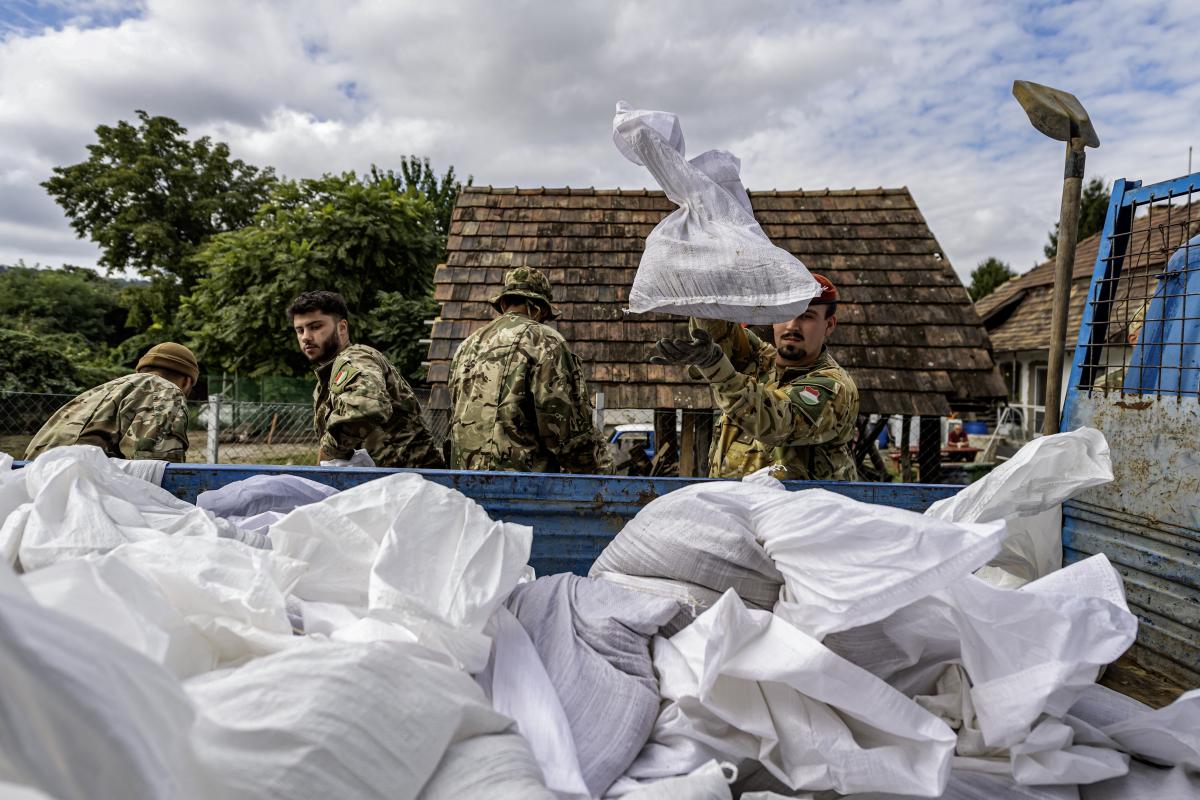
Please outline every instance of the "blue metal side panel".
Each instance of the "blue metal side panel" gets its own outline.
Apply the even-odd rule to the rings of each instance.
[[[601,550],[642,507],[660,495],[699,481],[694,479],[555,475],[525,473],[424,470],[419,473],[430,480],[455,489],[480,503],[495,518],[532,526],[535,532],[531,562],[540,575],[569,571],[584,575]],[[162,486],[180,498],[193,503],[199,493],[259,474],[294,474],[344,489],[402,470],[374,469],[328,469],[305,467],[171,464],[167,467]],[[824,488],[861,501],[920,511],[939,499],[953,495],[962,487],[906,484],[793,482],[785,484],[792,490]]]
[[[1200,450],[1200,402],[1196,397],[1147,395],[1079,389],[1091,385],[1093,376],[1087,375],[1088,349],[1104,343],[1107,332],[1105,293],[1112,291],[1129,255],[1124,251],[1137,204],[1184,195],[1200,188],[1200,174],[1142,187],[1138,182],[1116,181],[1076,349],[1064,414],[1064,430],[1088,426],[1102,430],[1110,445],[1115,480],[1110,484],[1092,489],[1065,505],[1063,519],[1064,560],[1069,563],[1103,552],[1123,576],[1130,609],[1139,617],[1139,632],[1133,655],[1142,664],[1187,686],[1200,686]]]

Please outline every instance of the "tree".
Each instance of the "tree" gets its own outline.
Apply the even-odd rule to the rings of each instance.
[[[418,192],[404,190],[392,174],[373,173],[362,180],[352,172],[315,179],[278,182],[249,227],[213,236],[195,253],[193,270],[203,275],[181,308],[181,319],[200,358],[208,368],[219,367],[248,376],[297,373],[309,368],[295,345],[285,313],[286,305],[300,292],[324,287],[342,293],[352,313],[351,330],[356,341],[363,341],[371,326],[371,313],[380,303],[381,293],[395,293],[401,298],[424,300],[431,291],[433,269],[444,245],[434,205]]]
[[[66,355],[40,337],[28,333],[0,328],[0,392],[67,393],[76,393],[90,387],[89,381],[79,374],[70,357]]]
[[[382,172],[372,165],[370,175],[373,182],[387,178],[407,192],[414,192],[423,196],[435,207],[438,230],[444,240],[448,235],[454,206],[463,186],[457,179],[453,166],[449,167],[444,175],[439,179],[431,166],[429,159],[413,155],[401,158],[401,168],[399,176],[393,171]],[[466,186],[472,185],[473,177],[468,175]],[[440,259],[445,259],[444,242]]]
[[[1084,239],[1103,230],[1110,199],[1110,193],[1101,177],[1091,179],[1082,189],[1078,234],[1078,240]],[[1056,258],[1058,242],[1059,223],[1055,223],[1054,229],[1048,233],[1049,242],[1044,246],[1044,255],[1048,261]]]
[[[134,322],[140,325],[152,320],[169,326],[180,298],[188,293],[198,280],[200,263],[189,258],[209,236],[248,225],[275,181],[273,169],[261,169],[231,157],[228,145],[203,137],[189,142],[186,129],[172,119],[137,110],[138,126],[122,120],[114,126],[101,125],[96,128],[97,142],[88,146],[88,160],[53,170],[54,175],[42,184],[61,206],[80,238],[88,237],[102,248],[100,264],[112,272],[131,270],[150,280],[151,286],[135,295]]]
[[[0,268],[0,326],[39,335],[75,334],[101,347],[112,347],[132,333],[125,325],[128,309],[122,300],[123,283],[104,277],[89,269],[68,265],[58,269],[30,267],[20,263],[14,267]]]
[[[979,263],[975,270],[971,274],[971,284],[968,291],[972,301],[977,301],[988,295],[1017,274],[1008,264],[994,257],[989,257]]]

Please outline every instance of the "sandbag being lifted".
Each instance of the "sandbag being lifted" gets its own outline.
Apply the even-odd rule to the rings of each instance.
[[[746,191],[740,182],[740,160],[728,151],[710,150],[688,161],[684,156],[684,140],[677,116],[666,112],[635,110],[624,101],[618,103],[613,125],[615,146],[630,161],[646,167],[678,209],[661,221],[646,239],[645,249],[629,296],[629,311],[639,313],[657,310],[681,315],[757,324],[785,322],[803,313],[821,289],[800,260],[772,244],[755,219]]]

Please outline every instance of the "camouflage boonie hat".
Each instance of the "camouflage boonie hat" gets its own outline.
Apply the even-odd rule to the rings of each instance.
[[[548,308],[548,319],[556,319],[559,315],[559,310],[551,303],[551,286],[549,281],[541,271],[531,267],[519,267],[508,271],[505,275],[503,290],[491,298],[489,302],[497,311],[501,311],[500,300],[506,296],[517,296],[532,299],[542,303]]]

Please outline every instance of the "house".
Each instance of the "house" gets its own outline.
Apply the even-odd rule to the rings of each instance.
[[[486,300],[500,288],[505,270],[524,264],[542,269],[550,279],[563,317],[555,323],[585,365],[591,390],[602,394],[605,409],[685,410],[685,418],[698,420],[697,451],[705,451],[703,426],[711,424],[712,397],[706,384],[690,379],[682,368],[649,364],[652,344],[661,337],[686,334],[684,319],[660,313],[629,315],[623,311],[647,235],[675,207],[662,192],[643,190],[467,187],[461,194],[452,217],[447,260],[435,274],[435,297],[441,304],[441,316],[432,323],[428,376],[433,414],[449,410],[447,381],[451,356],[463,338],[495,316]],[[749,192],[756,217],[772,240],[839,285],[839,324],[830,344],[834,356],[854,377],[860,389],[863,414],[918,415],[933,421],[955,409],[983,408],[1005,393],[984,330],[966,292],[907,189]],[[686,446],[691,426],[685,423],[683,431]]]
[[[1055,262],[1050,260],[998,287],[996,291],[975,303],[987,331],[1008,393],[1008,406],[1015,411],[1015,423],[1027,439],[1041,430],[1045,409]],[[1163,205],[1156,205],[1133,220],[1127,242],[1118,243],[1127,248],[1127,260],[1110,302],[1109,342],[1097,359],[1101,371],[1115,371],[1128,364],[1142,319],[1142,308],[1157,286],[1157,277],[1173,252],[1200,229],[1200,220],[1193,220],[1186,206]],[[1064,399],[1078,334],[1103,236],[1101,232],[1078,242],[1072,272],[1062,386]]]

